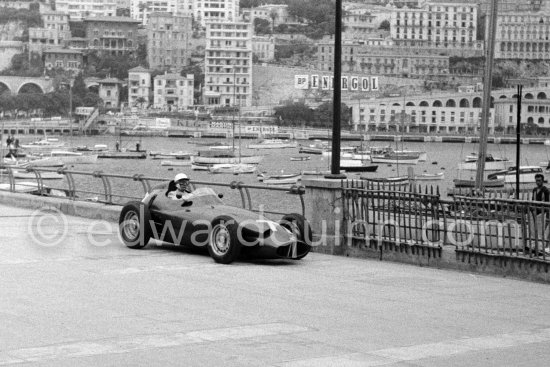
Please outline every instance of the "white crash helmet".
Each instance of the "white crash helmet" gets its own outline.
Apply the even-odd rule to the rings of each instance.
[[[174,181],[175,182],[177,183],[178,181],[185,180],[189,180],[188,176],[186,174],[182,173],[179,173],[175,176]]]

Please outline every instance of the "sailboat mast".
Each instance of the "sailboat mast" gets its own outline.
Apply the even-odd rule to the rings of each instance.
[[[480,141],[476,175],[475,188],[480,190],[483,189],[485,165],[489,119],[491,103],[492,72],[494,56],[494,47],[496,31],[497,15],[497,0],[491,0],[491,4],[489,18],[489,22],[487,42],[487,47],[483,85],[482,113],[480,131]]]

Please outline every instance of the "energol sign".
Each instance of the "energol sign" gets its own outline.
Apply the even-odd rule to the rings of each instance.
[[[370,77],[346,76],[341,76],[341,90],[358,91],[378,91],[379,89],[378,77],[374,76]],[[310,89],[333,90],[333,76],[307,75],[295,75],[295,89]]]

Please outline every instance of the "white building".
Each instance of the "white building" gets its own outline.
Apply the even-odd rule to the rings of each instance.
[[[252,44],[253,54],[261,61],[270,61],[274,60],[275,50],[275,43],[274,38],[265,36],[254,36],[252,40]]]
[[[219,106],[250,106],[252,98],[252,28],[251,23],[207,22],[206,33],[205,70],[205,82],[203,100],[206,105]]]
[[[88,17],[101,17],[116,16],[116,12],[117,4],[115,0],[56,0],[56,11],[59,12],[68,14],[71,19],[79,20]]]
[[[199,22],[204,27],[208,21],[224,21],[233,22],[237,20],[239,16],[239,0],[194,0],[193,9],[193,14],[195,21]]]
[[[394,9],[391,16],[390,27],[391,36],[396,46],[435,47],[450,54],[456,52],[460,53],[464,50],[481,50],[484,42],[476,40],[477,32],[477,23],[478,5],[465,3],[424,3],[419,9],[407,8]]]
[[[178,74],[165,74],[163,75],[159,75],[154,78],[154,107],[157,108],[172,110],[178,110],[187,109],[194,105],[194,75],[190,74],[185,77]]]
[[[129,70],[128,81],[128,103],[129,107],[134,107],[138,106],[144,108],[148,106],[149,102],[151,87],[151,75],[150,71],[142,67],[138,66]]]
[[[148,24],[150,15],[154,13],[168,13],[172,15],[187,15],[191,16],[193,13],[193,0],[165,0],[161,1],[155,0],[132,0],[131,2],[130,13],[132,18],[140,21],[144,25]]]
[[[541,12],[537,13],[529,12],[510,12],[498,14],[495,38],[495,58],[510,59],[550,59],[550,14]]]

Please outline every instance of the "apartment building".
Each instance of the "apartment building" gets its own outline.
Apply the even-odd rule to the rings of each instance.
[[[172,15],[187,15],[192,16],[193,12],[193,6],[194,0],[165,0],[161,1],[155,0],[132,0],[130,8],[131,18],[138,20],[144,25],[148,25],[150,15],[154,13],[168,13]]]
[[[498,15],[495,36],[495,58],[500,59],[527,59],[538,60],[550,58],[550,14],[542,12],[509,12]]]
[[[128,81],[128,103],[130,107],[140,107],[144,108],[149,105],[151,88],[151,72],[147,69],[139,66],[129,70]]]
[[[56,0],[56,10],[59,12],[64,13],[69,15],[71,20],[80,20],[89,17],[107,17],[116,16],[116,12],[117,4],[115,0]]]
[[[345,71],[366,73],[372,75],[403,76],[440,76],[449,74],[449,56],[445,56],[435,53],[413,51],[394,47],[391,41],[380,39],[361,41],[344,41],[342,45],[342,70]],[[334,37],[325,37],[318,45],[318,69],[325,71],[332,71],[334,64]]]
[[[250,106],[252,99],[252,27],[250,23],[211,22],[206,25],[205,75],[205,84],[203,94],[203,100],[206,105],[219,106]]]
[[[257,57],[261,61],[270,61],[274,60],[275,54],[275,41],[273,37],[263,36],[254,36],[252,39],[252,45],[253,55]]]
[[[44,66],[48,69],[58,68],[74,72],[79,72],[83,67],[83,55],[81,51],[69,49],[59,48],[45,48],[43,51],[43,56]]]
[[[159,75],[154,78],[154,108],[167,109],[171,111],[176,110],[184,110],[194,105],[194,75],[190,74],[186,76],[182,76],[176,73]]]
[[[114,55],[134,54],[138,47],[138,27],[139,21],[126,17],[116,17],[97,17],[84,19],[86,34],[89,49],[96,50]]]
[[[191,53],[191,49],[189,40],[192,35],[192,20],[191,16],[184,16],[174,15],[167,13],[152,13],[149,18],[149,22],[147,26],[147,52],[149,67],[153,69],[164,69],[168,68],[178,70],[189,64]]]
[[[522,101],[521,111],[522,123],[528,125],[535,126],[540,129],[550,130],[550,103],[549,94],[546,88],[537,88],[526,92]],[[515,133],[517,125],[517,98],[503,98],[494,101],[495,119],[495,123],[501,131],[508,133]]]
[[[29,48],[31,52],[35,52],[42,53],[45,47],[63,46],[63,41],[71,37],[69,25],[69,18],[68,14],[56,11],[46,11],[41,14],[41,18],[43,23],[43,27],[31,27],[28,29],[29,37]]]
[[[206,27],[207,22],[218,21],[236,22],[238,18],[240,9],[239,0],[194,0],[193,7],[193,14],[195,21],[199,22],[201,26]]]
[[[390,34],[396,46],[431,47],[436,47],[442,52],[452,55],[456,53],[460,54],[465,50],[483,50],[483,42],[477,40],[478,5],[474,4],[462,3],[436,3],[426,2],[419,8],[401,8],[392,10],[390,25]]]

